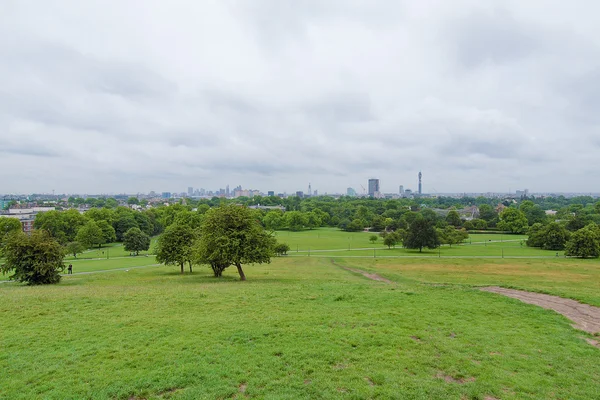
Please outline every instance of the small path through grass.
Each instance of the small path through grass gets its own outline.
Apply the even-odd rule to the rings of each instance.
[[[568,318],[575,323],[574,327],[592,334],[600,333],[600,307],[597,307],[580,303],[574,300],[562,298],[557,296],[498,287],[484,287],[479,290],[500,294],[517,299],[529,304],[533,304],[541,307],[555,311]]]
[[[348,271],[355,273],[360,274],[369,279],[377,281],[384,282],[389,284],[393,284],[394,282],[378,275],[373,273],[369,273],[365,271],[358,269],[347,267],[337,263],[332,259],[331,262],[334,265]]]

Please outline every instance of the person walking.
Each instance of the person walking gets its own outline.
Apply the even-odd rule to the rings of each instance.
[[[72,264],[69,264],[68,269],[68,274],[72,274]]]

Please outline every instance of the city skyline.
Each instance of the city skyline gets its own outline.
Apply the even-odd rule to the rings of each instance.
[[[53,3],[12,1],[2,6],[0,29],[3,60],[0,70],[0,192],[143,192],[200,186],[215,188],[227,182],[281,192],[306,191],[308,181],[321,192],[345,192],[348,186],[358,189],[372,175],[380,179],[382,192],[395,192],[400,184],[417,192],[416,172],[426,170],[424,193],[507,191],[511,188],[534,188],[538,191],[587,192],[600,177],[596,162],[599,147],[597,106],[600,102],[600,27],[596,22],[600,4],[579,0],[565,5],[556,1],[470,0],[416,2],[296,2],[291,6],[275,0],[211,2],[184,2],[180,8],[168,2],[146,3],[142,14],[138,3],[91,0],[60,7]]]

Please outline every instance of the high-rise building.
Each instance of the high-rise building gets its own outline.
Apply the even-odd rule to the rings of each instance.
[[[193,187],[188,187],[188,188],[187,192],[188,196],[193,196],[194,191]]]
[[[399,194],[402,195],[404,194],[404,187],[405,186],[401,185],[399,187]]]
[[[356,197],[356,192],[354,188],[348,187],[347,190],[347,196]]]
[[[309,183],[308,188],[308,196],[311,196],[312,192],[311,185],[311,183]]]
[[[273,191],[268,191],[268,196],[274,196],[275,194],[275,192]]]
[[[368,193],[370,197],[378,197],[380,192],[380,186],[379,179],[375,179],[373,178],[368,180]]]
[[[420,171],[418,175],[418,194],[421,195],[422,193],[422,172]]]
[[[230,196],[230,190],[229,185],[226,185],[225,196],[229,198]]]
[[[164,199],[170,199],[172,195],[171,192],[162,192],[161,198],[162,197]]]
[[[303,191],[297,191],[296,194],[297,197],[303,198],[304,196],[304,195]]]

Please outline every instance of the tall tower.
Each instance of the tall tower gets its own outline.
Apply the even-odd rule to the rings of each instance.
[[[420,171],[418,175],[418,194],[421,195],[422,193],[422,172]]]
[[[309,181],[308,190],[308,196],[311,196],[312,194],[311,184]]]
[[[380,188],[380,186],[379,179],[375,179],[373,178],[368,180],[368,195],[371,197],[375,197],[379,196]]]

